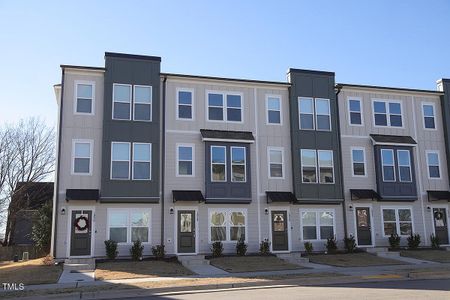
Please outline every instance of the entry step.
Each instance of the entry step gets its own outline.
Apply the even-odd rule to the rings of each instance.
[[[178,260],[182,265],[186,267],[193,266],[205,265],[209,265],[209,261],[205,259],[205,255],[178,255]]]
[[[95,259],[91,258],[69,258],[71,259],[66,259],[64,263],[64,270],[71,271],[91,271],[95,270]]]
[[[374,253],[374,254],[387,252],[389,251],[387,247],[373,247],[371,248],[365,248],[365,251],[369,253]]]
[[[292,252],[294,253],[280,253],[275,255],[279,258],[293,264],[300,264],[309,263],[309,258],[303,257],[302,258],[301,253],[297,252]]]

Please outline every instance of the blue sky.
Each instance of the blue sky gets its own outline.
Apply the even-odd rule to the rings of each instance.
[[[162,56],[162,71],[169,72],[282,81],[289,67],[335,71],[337,82],[435,89],[435,80],[450,76],[450,2],[446,0],[414,1],[410,0],[346,1],[182,1],[10,1],[0,0],[0,123],[14,121],[26,116],[37,115],[42,117],[50,124],[56,124],[56,106],[52,85],[61,81],[60,64],[103,66],[104,51]]]

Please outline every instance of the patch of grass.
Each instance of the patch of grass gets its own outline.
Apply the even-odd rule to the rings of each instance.
[[[400,252],[401,256],[413,258],[422,260],[426,260],[431,261],[443,263],[450,263],[450,251],[440,250],[433,250],[429,249],[431,250],[405,250]]]
[[[314,255],[309,257],[311,263],[323,264],[341,267],[357,267],[372,266],[389,265],[406,264],[402,262],[396,260],[380,257],[372,254],[366,253],[353,253],[349,254],[342,254]]]
[[[104,280],[123,279],[152,277],[186,276],[194,274],[176,261],[171,262],[158,260],[130,261],[124,261],[102,262],[96,264],[95,277],[98,280]]]
[[[210,264],[231,273],[248,272],[268,271],[283,270],[302,269],[303,267],[296,265],[288,263],[274,256],[249,256],[239,257],[224,257],[214,258],[210,260]]]
[[[62,271],[62,266],[53,265],[47,266],[42,263],[42,259],[35,259],[24,262],[4,262],[0,264],[0,283],[23,283],[26,285],[40,284],[55,283],[57,282]]]

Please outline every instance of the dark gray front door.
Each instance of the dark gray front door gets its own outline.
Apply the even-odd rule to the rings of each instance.
[[[195,244],[195,211],[191,210],[179,210],[178,213],[178,253],[196,253]]]
[[[368,245],[372,245],[371,227],[370,218],[370,208],[368,207],[359,207],[355,210],[356,215],[357,235],[357,244],[360,246]]]
[[[448,226],[446,209],[444,208],[433,208],[433,215],[435,232],[435,236],[439,238],[440,242],[440,243],[445,245],[449,244],[448,231]]]
[[[92,221],[92,210],[73,210],[71,217],[71,237],[70,252],[70,256],[91,256],[91,243]]]
[[[289,250],[288,242],[288,238],[287,211],[272,211],[271,217],[272,221],[272,251],[285,251]]]

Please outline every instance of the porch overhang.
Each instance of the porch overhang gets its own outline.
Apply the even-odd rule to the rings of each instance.
[[[100,194],[98,189],[66,189],[66,201],[77,201],[81,200],[88,201],[98,201],[99,199]]]
[[[266,191],[267,203],[284,203],[282,202],[293,203],[297,201],[297,200],[295,196],[292,192],[288,192],[270,191]]]
[[[381,199],[380,195],[375,191],[371,189],[350,189],[351,198],[352,202],[353,200],[368,199],[372,199],[372,201]]]
[[[202,141],[211,141],[245,143],[254,143],[255,139],[252,132],[242,131],[229,131],[219,130],[199,129],[202,136]]]
[[[185,202],[186,201],[194,201],[202,202],[206,201],[201,191],[197,190],[172,190],[173,198],[173,202],[181,201]]]
[[[404,136],[388,135],[374,134],[370,134],[370,137],[374,145],[396,146],[408,146],[412,147],[417,145],[417,142],[410,136]]]
[[[450,191],[429,190],[428,190],[427,193],[429,203],[430,202],[437,201],[441,201],[445,200],[450,202]]]

